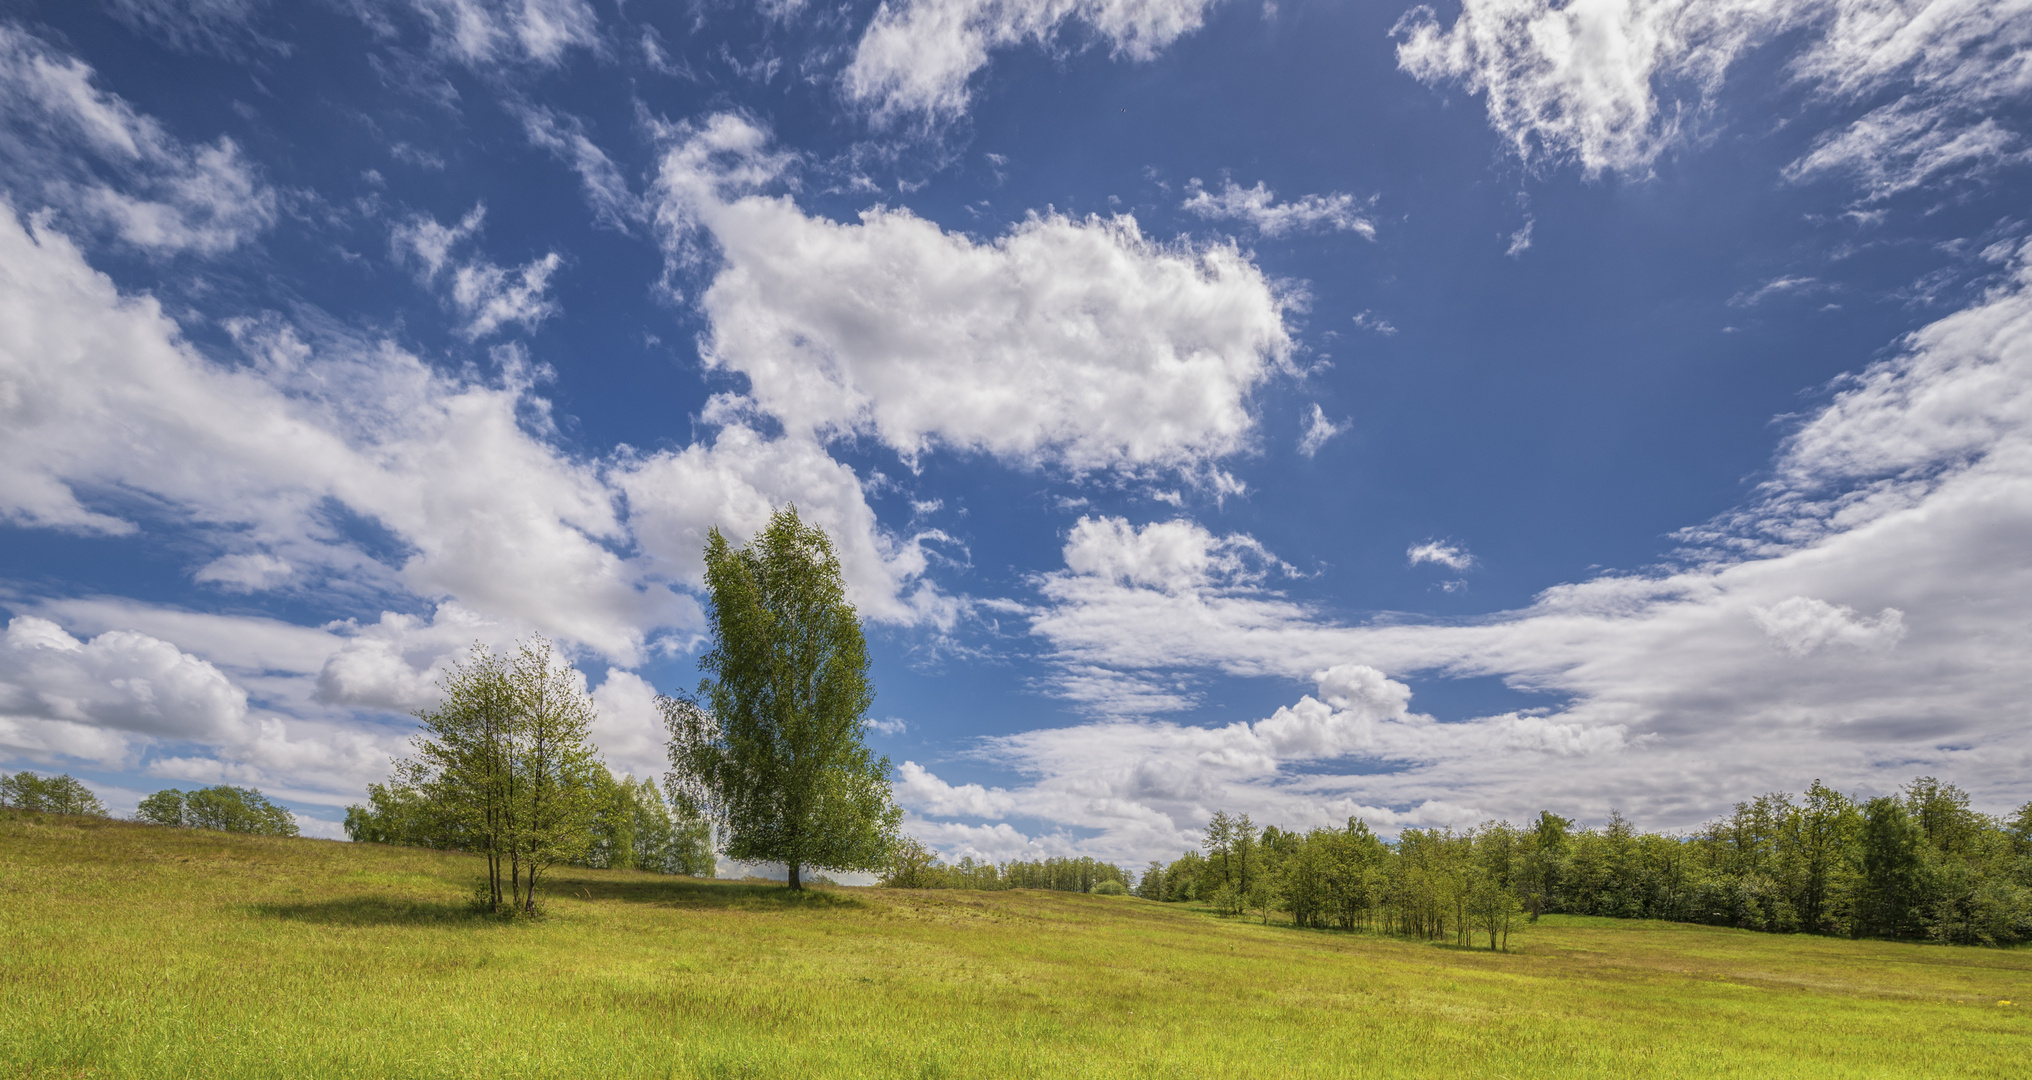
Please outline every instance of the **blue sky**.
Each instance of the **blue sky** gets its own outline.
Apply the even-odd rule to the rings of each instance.
[[[1684,829],[1760,792],[1826,782],[1872,794],[1930,772],[1997,812],[2032,798],[2027,614],[2032,602],[2032,271],[2026,219],[2032,4],[1897,0],[1479,0],[1445,5],[1073,0],[727,5],[571,0],[115,0],[0,6],[0,197],[0,767],[73,772],[121,811],[163,785],[256,784],[324,836],[403,745],[439,669],[465,645],[545,632],[570,651],[602,710],[597,740],[616,771],[662,772],[653,694],[696,681],[701,540],[714,524],[742,539],[786,501],[833,532],[877,655],[873,744],[893,759],[910,830],[953,856],[1173,858],[1216,808],[1300,828],[1362,816],[1384,831],[1556,812]]]

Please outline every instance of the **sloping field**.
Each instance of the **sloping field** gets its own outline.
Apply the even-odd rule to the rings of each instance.
[[[323,841],[262,839],[0,811],[0,1075],[46,1077],[1251,1077],[2025,1077],[2032,1047],[2032,953],[1774,936],[1669,924],[1550,918],[1513,936],[1509,955],[1249,923],[1139,900],[1037,892],[967,893],[824,888],[799,898],[778,888],[579,869],[557,874],[544,919],[505,922],[470,914],[465,903],[479,870],[470,857]]]

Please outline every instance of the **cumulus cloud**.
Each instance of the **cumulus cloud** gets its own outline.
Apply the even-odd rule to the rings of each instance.
[[[1180,37],[1198,30],[1216,0],[899,0],[893,7],[885,0],[865,31],[841,80],[846,98],[869,108],[879,121],[917,115],[935,122],[963,115],[970,101],[969,79],[989,63],[989,53],[1027,42],[1051,48],[1068,22],[1082,24],[1116,56],[1147,62]]]
[[[1809,597],[1795,596],[1768,607],[1753,608],[1752,614],[1757,624],[1783,649],[1795,656],[1805,656],[1826,645],[1838,644],[1882,651],[1893,647],[1904,636],[1903,614],[1899,609],[1887,607],[1873,619],[1862,619],[1854,609]]]
[[[1208,191],[1197,177],[1187,183],[1188,195],[1180,207],[1207,220],[1230,220],[1246,223],[1268,238],[1290,233],[1312,231],[1351,231],[1373,240],[1375,236],[1375,224],[1363,214],[1357,201],[1350,194],[1306,195],[1295,201],[1279,202],[1262,181],[1245,190],[1230,179],[1218,195]]]
[[[1399,24],[1401,69],[1426,82],[1457,82],[1484,98],[1491,124],[1524,162],[1572,160],[1591,176],[1607,170],[1644,174],[1660,153],[1700,130],[1732,64],[1751,50],[1782,39],[1797,42],[1787,67],[1790,77],[1825,101],[1858,105],[1901,87],[1902,97],[1824,135],[1809,153],[1785,171],[1795,181],[1833,173],[1853,173],[1871,200],[1945,177],[1975,175],[2022,158],[2023,137],[1996,116],[1999,102],[2022,100],[2032,83],[2032,1],[1975,2],[1956,0],[1618,0],[1557,5],[1548,0],[1467,0],[1451,26],[1444,26],[1427,6],[1415,9]]]
[[[795,432],[822,439],[865,432],[908,458],[940,445],[1028,465],[1055,464],[1072,470],[1192,468],[1247,447],[1255,424],[1248,397],[1289,355],[1284,299],[1258,268],[1232,246],[1176,247],[1147,240],[1132,218],[1033,216],[992,241],[977,241],[900,210],[875,207],[849,224],[807,215],[787,196],[759,193],[792,163],[748,120],[722,113],[685,132],[660,170],[658,216],[675,261],[703,260],[702,243],[714,248],[718,262],[700,304],[712,324],[703,344],[708,366],[748,376],[753,404]]]
[[[21,735],[20,726],[37,721],[183,739],[231,738],[248,712],[247,696],[216,668],[159,639],[128,631],[112,631],[81,642],[47,619],[17,615],[0,638],[0,716]]]
[[[1062,551],[1068,572],[1095,580],[1178,593],[1213,588],[1234,589],[1258,586],[1273,572],[1293,573],[1292,568],[1268,553],[1255,539],[1234,533],[1220,538],[1196,523],[1184,520],[1152,523],[1139,528],[1120,517],[1083,517],[1072,528]]]
[[[138,112],[121,97],[98,88],[92,67],[16,27],[0,25],[0,166],[0,178],[18,192],[29,193],[93,229],[105,229],[136,248],[163,254],[187,251],[213,255],[240,246],[274,224],[279,199],[228,137],[195,147],[173,136],[159,121]]]
[[[659,692],[646,680],[632,672],[609,667],[602,682],[591,694],[598,714],[590,732],[591,740],[614,774],[656,779],[661,787],[662,776],[668,767],[667,748],[669,736],[655,702]]]

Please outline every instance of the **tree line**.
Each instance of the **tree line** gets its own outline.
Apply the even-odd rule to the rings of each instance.
[[[2005,819],[1975,812],[1966,791],[1924,776],[1891,795],[1860,801],[1815,782],[1802,797],[1776,792],[1736,805],[1732,813],[1685,835],[1640,832],[1618,813],[1602,828],[1584,828],[1548,811],[1524,828],[1500,820],[1465,830],[1413,829],[1386,843],[1357,818],[1343,828],[1290,832],[1217,813],[1207,830],[1203,851],[1147,867],[1134,892],[1150,900],[1203,902],[1226,914],[1282,912],[1300,926],[1359,929],[1501,947],[1515,921],[1549,912],[1704,923],[1757,930],[2004,945],[2032,939],[2032,802]]]
[[[894,846],[878,880],[885,886],[894,888],[1000,890],[1024,888],[1111,895],[1127,895],[1134,877],[1119,866],[1086,857],[1062,857],[998,863],[965,857],[951,865],[914,838],[901,837]]]

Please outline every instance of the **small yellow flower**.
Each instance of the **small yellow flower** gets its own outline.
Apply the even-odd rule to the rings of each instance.
[[[2014,1004],[2011,1000],[1999,1000],[1997,1004],[2001,1006],[2009,1006]]]

